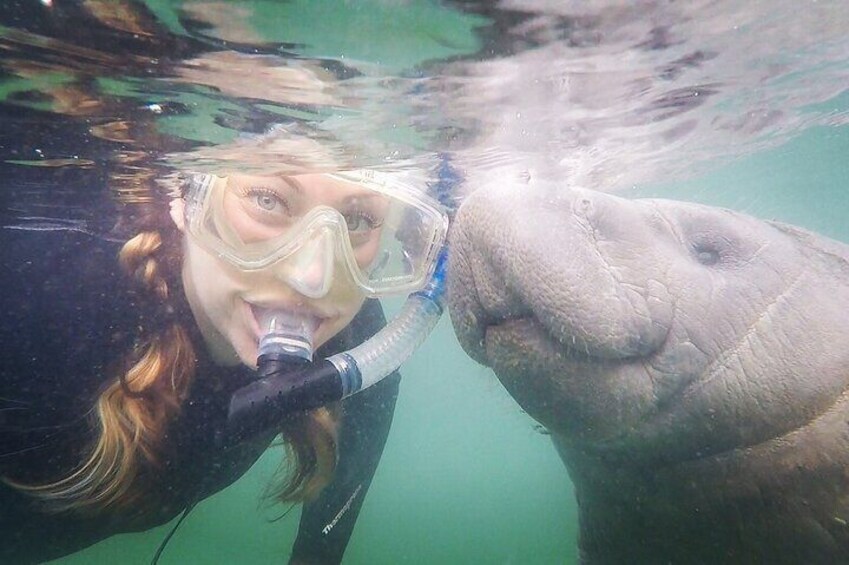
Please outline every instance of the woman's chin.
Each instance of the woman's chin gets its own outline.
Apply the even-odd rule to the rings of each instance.
[[[257,344],[249,344],[238,348],[236,352],[240,362],[251,369],[256,369],[257,365],[258,351]]]
[[[258,355],[258,344],[256,338],[247,331],[238,335],[231,334],[228,339],[229,353],[229,360],[228,365],[233,365],[242,364],[250,368],[255,369]]]

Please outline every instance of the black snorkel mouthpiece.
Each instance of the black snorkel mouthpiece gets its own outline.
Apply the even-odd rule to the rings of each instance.
[[[311,362],[313,355],[313,335],[316,323],[311,319],[280,310],[270,310],[263,313],[259,320],[263,333],[258,345],[257,373],[260,378],[290,370],[294,370]]]
[[[341,399],[343,395],[342,379],[334,365],[327,361],[316,363],[301,363],[300,367],[289,364],[284,360],[268,359],[265,366],[260,366],[261,370],[266,368],[266,374],[252,383],[238,390],[231,398],[228,414],[227,431],[228,444],[248,439],[269,430],[277,430],[286,417],[294,413],[310,410]]]
[[[230,400],[226,430],[222,440],[225,445],[232,445],[267,431],[276,430],[287,416],[293,413],[309,410],[340,399],[343,393],[340,376],[334,366],[327,362],[313,363],[313,335],[318,322],[313,318],[282,310],[265,312],[260,318],[260,326],[263,332],[258,345],[257,379],[236,391]]]

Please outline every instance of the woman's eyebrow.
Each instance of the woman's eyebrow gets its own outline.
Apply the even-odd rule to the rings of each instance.
[[[283,176],[284,177],[280,177],[284,184],[290,187],[296,192],[300,194],[304,193],[305,189],[295,178]]]

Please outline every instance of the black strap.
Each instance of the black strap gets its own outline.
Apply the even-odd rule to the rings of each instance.
[[[163,540],[159,546],[151,562],[151,565],[157,565],[162,554],[168,543],[184,520],[195,506],[197,501],[193,501],[189,503],[176,523]]]

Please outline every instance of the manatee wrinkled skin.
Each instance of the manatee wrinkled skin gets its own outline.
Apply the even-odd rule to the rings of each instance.
[[[579,552],[583,563],[849,563],[849,277],[849,247],[794,227],[761,221],[733,211],[667,200],[632,200],[581,189],[522,185],[479,190],[467,198],[453,227],[449,293],[450,315],[462,346],[475,360],[492,368],[508,391],[531,416],[547,427],[574,483],[580,518]]]

